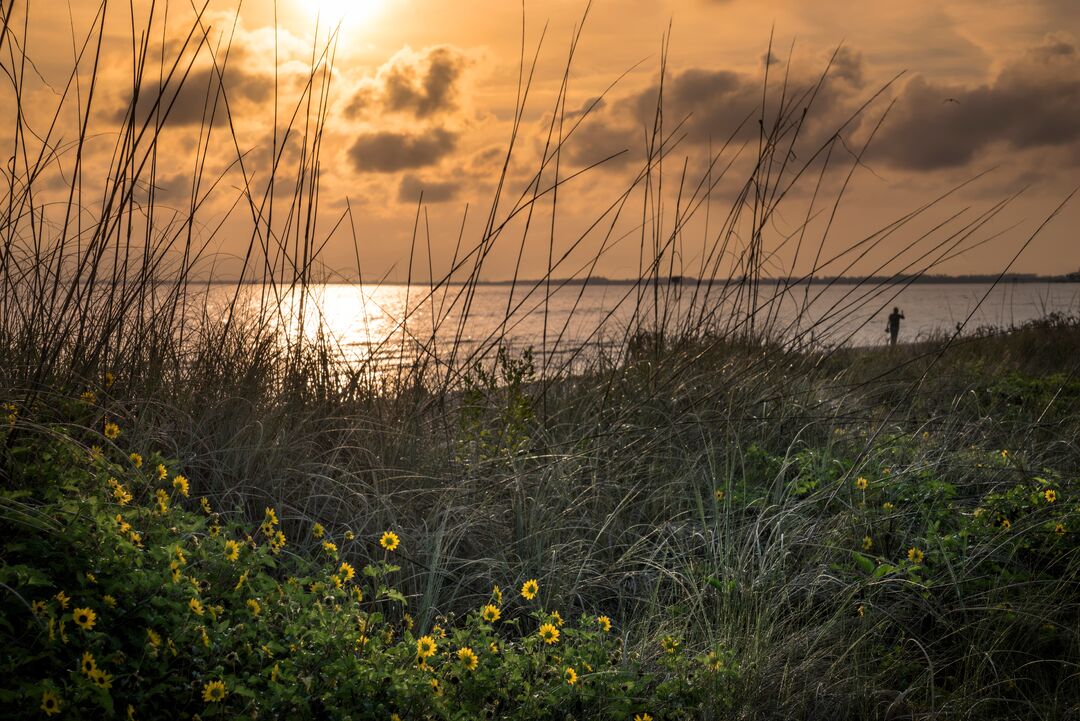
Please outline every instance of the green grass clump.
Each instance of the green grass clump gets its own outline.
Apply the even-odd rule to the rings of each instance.
[[[32,425],[13,403],[0,439],[7,447],[1,467],[11,482],[0,495],[3,557],[0,561],[0,674],[5,680],[0,717],[23,718],[61,713],[63,718],[204,718],[233,717],[389,719],[566,718],[628,719],[671,706],[711,714],[730,703],[729,681],[738,672],[735,660],[719,650],[696,659],[671,638],[662,664],[651,669],[625,655],[617,620],[585,613],[573,620],[546,606],[533,580],[518,593],[494,588],[485,604],[421,628],[410,614],[410,603],[392,584],[409,541],[388,530],[374,538],[308,524],[300,538],[286,537],[276,510],[267,507],[257,527],[238,513],[219,513],[174,462],[154,452],[126,447],[121,425],[108,421],[103,436],[65,424]],[[71,404],[77,411],[93,400],[89,394]]]

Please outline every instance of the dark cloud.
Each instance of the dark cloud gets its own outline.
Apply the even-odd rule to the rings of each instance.
[[[922,77],[913,78],[903,89],[891,114],[875,140],[871,157],[903,169],[932,170],[964,166],[998,145],[1017,150],[1054,146],[1066,146],[1080,142],[1080,61],[1074,43],[1060,38],[1048,38],[1046,42],[1005,66],[993,82],[977,86],[937,83]]]
[[[216,71],[212,68],[193,70],[181,83],[179,77],[161,89],[156,83],[144,85],[140,90],[136,111],[136,119],[140,125],[153,116],[165,118],[164,122],[172,126],[190,126],[205,123],[223,124],[228,118],[223,98],[227,96],[231,110],[236,112],[238,102],[243,101],[258,103],[271,99],[274,88],[273,76],[252,73],[242,70],[238,64],[229,63],[221,83]],[[113,122],[123,122],[129,116],[132,100],[124,106],[116,109],[111,115]]]
[[[451,46],[437,46],[415,53],[406,49],[397,54],[378,70],[375,77],[365,81],[354,95],[347,108],[348,113],[354,117],[363,118],[373,113],[389,112],[409,114],[418,119],[425,119],[457,109],[460,80],[468,62],[463,52]]]
[[[460,184],[455,182],[424,180],[414,174],[408,174],[403,177],[399,187],[398,200],[403,203],[417,203],[421,197],[425,203],[440,203],[454,200],[458,196],[460,189]]]
[[[388,173],[434,165],[455,149],[458,135],[444,129],[435,129],[421,134],[413,135],[383,131],[363,134],[359,136],[348,151],[351,160],[358,171]]]
[[[678,123],[683,146],[712,147],[716,149],[730,137],[737,143],[757,138],[759,131],[757,120],[761,112],[764,76],[721,69],[691,68],[671,76],[664,85],[662,110],[667,133]],[[609,167],[640,159],[655,118],[659,87],[655,85],[636,94],[613,102],[595,117],[586,119],[567,146],[571,159],[582,164],[594,162],[622,150],[630,150]],[[856,90],[862,81],[863,62],[860,54],[843,50],[837,56],[830,71],[830,80],[823,85],[801,131],[804,145],[822,142],[851,111]],[[783,96],[786,112],[795,111],[797,117],[808,101],[807,92],[819,78],[793,71],[785,89],[782,71],[770,73],[765,120],[767,128],[774,122]]]

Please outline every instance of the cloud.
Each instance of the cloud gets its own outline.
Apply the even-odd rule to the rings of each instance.
[[[444,129],[436,129],[417,135],[382,131],[360,134],[349,149],[348,154],[355,168],[360,172],[388,173],[434,165],[454,150],[457,143],[457,135]]]
[[[425,203],[441,203],[456,199],[460,190],[460,183],[454,182],[426,180],[412,174],[405,174],[399,186],[398,201],[404,203],[417,203],[421,197]]]
[[[693,67],[671,75],[663,87],[663,113],[666,133],[670,133],[678,123],[682,146],[711,147],[716,150],[730,138],[737,144],[757,138],[759,129],[756,121],[761,112],[765,64],[755,74],[723,69]],[[653,126],[659,87],[655,84],[639,92],[609,103],[587,118],[566,146],[571,159],[582,164],[595,162],[622,150],[632,150],[605,167],[614,167],[642,158],[641,151]],[[858,52],[840,49],[829,72],[829,79],[821,88],[807,117],[800,137],[803,146],[821,144],[850,113],[863,83],[863,58]],[[785,71],[771,71],[767,96],[765,125],[772,126],[783,95],[786,111],[798,113],[809,101],[806,92],[817,83],[819,77],[794,69],[783,88]]]
[[[391,113],[407,114],[421,120],[456,111],[462,76],[470,61],[462,50],[449,45],[442,45],[415,51],[405,47],[379,68],[374,77],[363,80],[347,106],[347,113],[356,119],[363,119],[372,114]]]
[[[1074,145],[1080,140],[1080,60],[1075,43],[1069,38],[1054,36],[1007,64],[991,83],[971,86],[936,82],[920,76],[913,78],[903,89],[892,112],[874,142],[870,157],[907,170],[927,171],[964,166],[995,147],[1002,146],[1015,150]],[[1066,160],[1070,154],[1064,153],[1060,157]]]
[[[158,113],[169,126],[189,126],[211,121],[211,112],[213,124],[223,124],[228,118],[224,98],[227,97],[234,116],[239,102],[261,103],[272,97],[274,86],[274,77],[249,72],[241,68],[240,63],[229,62],[222,79],[212,67],[193,69],[181,83],[180,74],[163,88],[153,84],[146,84],[141,88],[136,110],[136,120],[140,125]],[[131,99],[125,105],[116,109],[109,118],[115,122],[124,122],[131,111]]]

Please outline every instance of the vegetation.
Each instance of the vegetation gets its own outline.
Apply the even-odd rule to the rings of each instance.
[[[494,197],[485,230],[448,273],[417,292],[456,311],[457,333],[438,320],[427,339],[400,335],[401,365],[344,365],[308,302],[327,235],[315,221],[328,53],[317,53],[288,128],[275,128],[272,177],[249,176],[229,120],[214,122],[217,99],[209,94],[186,209],[164,218],[151,190],[170,98],[210,44],[197,22],[187,43],[163,50],[135,43],[133,99],[150,77],[158,97],[148,114],[129,109],[100,194],[79,165],[63,176],[66,201],[42,203],[38,195],[62,158],[81,156],[95,118],[91,93],[57,92],[56,118],[76,110],[80,140],[58,140],[62,123],[39,130],[21,113],[14,118],[0,221],[0,638],[0,717],[133,715],[138,718],[214,716],[400,719],[1061,718],[1080,711],[1079,478],[1080,323],[1056,315],[1018,329],[964,331],[886,352],[845,347],[832,323],[858,304],[890,305],[894,286],[981,242],[978,233],[1004,202],[964,225],[919,235],[898,263],[847,289],[830,317],[781,323],[776,300],[790,289],[767,281],[771,219],[794,187],[833,187],[841,127],[815,149],[799,133],[829,72],[816,85],[763,92],[759,153],[703,266],[704,284],[667,286],[681,234],[719,183],[722,149],[672,213],[643,213],[641,277],[628,296],[636,311],[624,337],[564,364],[547,332],[533,353],[511,351],[506,330],[469,345],[461,336],[489,248],[563,182],[548,178],[569,133],[552,137],[534,177],[514,202]],[[199,210],[220,179],[201,176],[214,136],[235,148],[241,198],[253,225],[241,275],[262,285],[235,287],[223,309],[207,307],[199,280],[211,242]],[[601,219],[612,224],[633,195],[652,208],[679,129],[664,129],[658,116],[640,174]],[[829,259],[822,234],[812,275],[843,274],[849,258],[899,233],[918,210]],[[20,99],[35,85],[33,63],[4,61],[6,92]],[[7,59],[23,52],[8,3],[0,45]],[[543,302],[563,268],[555,261],[527,293]],[[72,76],[92,83],[96,61],[85,50]],[[286,211],[272,212],[276,187],[296,187]],[[284,158],[296,159],[295,178],[285,179]],[[105,34],[103,14],[85,48]]]

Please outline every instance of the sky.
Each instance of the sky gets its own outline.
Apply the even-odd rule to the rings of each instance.
[[[313,254],[324,277],[398,280],[478,273],[484,279],[582,276],[634,277],[655,266],[664,274],[724,276],[745,271],[752,247],[764,274],[991,273],[1003,271],[1056,274],[1080,270],[1080,199],[1072,202],[1028,244],[1033,232],[1080,183],[1080,4],[1072,0],[945,0],[910,3],[826,0],[530,0],[522,4],[497,0],[247,0],[242,4],[212,0],[197,18],[194,4],[109,3],[101,29],[98,2],[16,2],[13,26],[32,65],[24,74],[24,116],[34,131],[19,142],[55,150],[54,162],[34,180],[43,198],[65,199],[78,164],[88,218],[102,213],[96,186],[115,176],[116,148],[128,118],[149,126],[158,153],[140,171],[140,203],[157,209],[134,220],[166,234],[188,215],[212,273],[234,276],[256,235],[253,255],[282,270]],[[101,50],[96,72],[89,51],[65,94],[77,49],[101,30]],[[14,148],[12,88],[0,90],[4,148]],[[88,130],[81,154],[74,150],[83,116]],[[132,59],[144,38],[147,58],[136,71]]]

